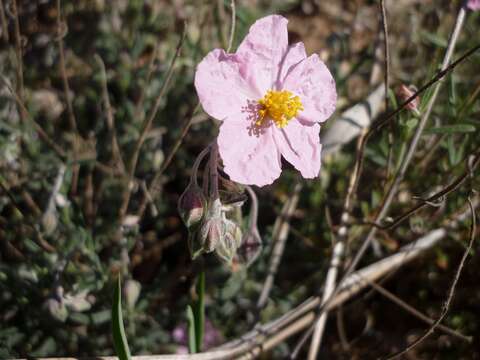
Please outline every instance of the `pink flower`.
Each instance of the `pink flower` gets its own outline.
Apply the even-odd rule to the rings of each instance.
[[[467,3],[467,7],[473,11],[480,10],[480,0],[469,0]]]
[[[408,100],[414,93],[414,91],[410,89],[410,88],[403,84],[402,84],[397,88],[397,93],[401,101],[404,102]],[[412,101],[408,103],[405,107],[410,110],[414,111],[418,111],[418,107],[420,102],[419,97],[415,97]]]
[[[316,54],[307,57],[303,43],[288,45],[287,19],[278,15],[272,15],[259,20],[250,28],[249,33],[240,45],[236,53],[230,55],[221,49],[212,50],[198,66],[195,77],[195,87],[204,110],[211,116],[222,121],[218,138],[219,151],[224,165],[224,169],[231,179],[239,183],[263,186],[271,183],[280,176],[282,156],[296,168],[306,178],[315,178],[319,174],[321,145],[319,140],[320,123],[328,119],[335,109],[336,99],[336,92],[334,80],[328,69]]]

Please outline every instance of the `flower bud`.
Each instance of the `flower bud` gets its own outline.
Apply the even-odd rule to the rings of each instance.
[[[207,220],[200,230],[200,237],[202,242],[202,246],[203,250],[207,253],[214,251],[218,243],[222,241],[225,236],[225,225],[221,218],[212,218]]]
[[[410,98],[414,93],[410,88],[403,84],[398,87],[397,93],[401,101],[403,102]],[[410,102],[405,106],[408,110],[414,111],[418,111],[419,99],[418,95]]]
[[[241,243],[242,239],[242,232],[240,227],[232,221],[228,220],[223,220],[226,228],[225,236],[218,243],[215,249],[215,253],[220,259],[230,265]]]
[[[180,216],[188,229],[194,226],[199,225],[203,217],[205,210],[206,199],[201,189],[198,185],[191,182],[180,197],[178,201],[178,211]]]
[[[222,205],[219,199],[215,199],[209,204],[205,218],[199,232],[200,240],[202,246],[204,251],[208,253],[213,251],[217,245],[220,240],[225,236],[225,225],[222,218]]]

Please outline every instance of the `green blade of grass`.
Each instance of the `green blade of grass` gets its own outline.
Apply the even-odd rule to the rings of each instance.
[[[475,126],[474,126],[470,124],[457,124],[453,125],[448,125],[427,129],[424,134],[445,134],[460,133],[464,133],[475,132],[476,130]]]
[[[125,332],[123,321],[122,309],[121,296],[121,279],[119,275],[117,283],[114,290],[114,296],[112,310],[112,327],[114,344],[115,350],[119,360],[130,360],[131,356]]]

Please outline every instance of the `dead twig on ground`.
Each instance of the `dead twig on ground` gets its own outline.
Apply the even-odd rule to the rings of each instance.
[[[266,324],[258,326],[253,330],[235,340],[229,342],[216,349],[208,352],[188,355],[156,355],[132,356],[133,360],[209,360],[252,359],[273,348],[280,343],[308,327],[315,319],[315,313],[322,300],[318,295],[306,300],[301,304],[278,318]],[[367,280],[371,282],[379,279],[393,269],[415,259],[436,244],[446,236],[446,231],[442,229],[436,229],[406,246],[397,253],[368,266],[351,274],[343,283],[340,290],[327,305],[327,310],[331,310],[356,295],[368,285]],[[95,357],[95,359],[108,360],[116,360],[116,357]],[[47,360],[73,360],[76,358],[51,358]]]
[[[338,272],[346,245],[348,229],[347,230],[347,225],[350,216],[352,201],[352,197],[355,193],[354,185],[356,184],[356,180],[359,170],[358,161],[355,163],[354,170],[349,181],[349,185],[344,203],[343,211],[341,217],[341,224],[337,233],[336,242],[334,246],[329,269],[327,273],[324,288],[322,299],[322,305],[326,302],[334,291]],[[309,360],[315,360],[319,351],[324,330],[328,315],[328,312],[324,312],[318,319],[316,322],[309,350],[308,357]],[[357,142],[357,151],[366,133],[365,129]]]

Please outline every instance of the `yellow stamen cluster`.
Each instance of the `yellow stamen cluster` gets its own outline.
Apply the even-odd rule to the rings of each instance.
[[[298,112],[304,109],[299,97],[286,90],[280,91],[269,90],[262,99],[257,102],[260,106],[258,112],[258,116],[255,123],[257,126],[261,126],[265,118],[267,117],[273,121],[278,128],[282,128],[286,126],[291,119],[296,116]]]

